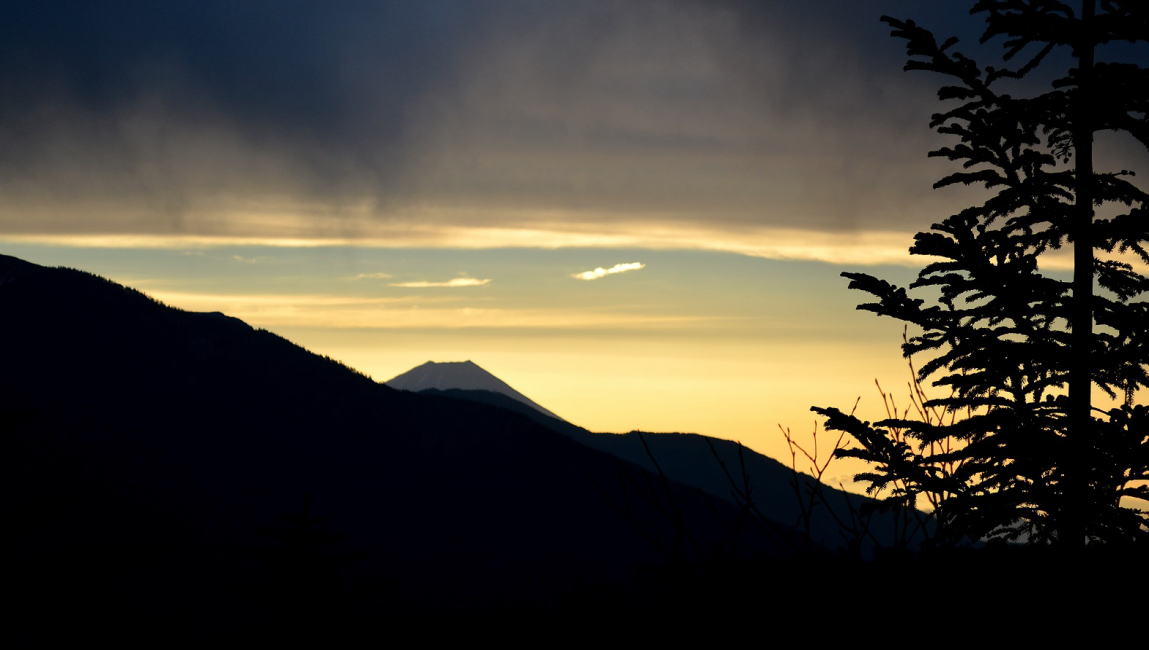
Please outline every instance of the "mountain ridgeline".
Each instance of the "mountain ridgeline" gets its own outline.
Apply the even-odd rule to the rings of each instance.
[[[207,607],[238,612],[334,609],[343,614],[557,604],[589,593],[602,603],[668,568],[751,559],[768,561],[816,551],[816,546],[786,524],[748,519],[745,510],[694,487],[669,481],[639,466],[501,405],[394,390],[327,358],[222,314],[183,312],[95,275],[0,256],[0,423],[5,492],[16,496],[5,515],[13,562],[9,583],[28,607],[161,607]]]
[[[683,485],[692,486],[739,507],[749,508],[759,516],[798,527],[826,549],[841,549],[869,556],[877,549],[917,545],[925,537],[915,513],[880,511],[875,500],[820,484],[809,475],[796,472],[776,460],[731,441],[692,433],[653,433],[633,431],[626,434],[594,433],[561,419],[468,360],[464,362],[427,362],[385,383],[389,386],[496,406],[520,414],[549,429]]]

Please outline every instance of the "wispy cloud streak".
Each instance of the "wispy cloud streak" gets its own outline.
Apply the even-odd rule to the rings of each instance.
[[[404,288],[453,288],[476,287],[485,286],[491,283],[491,279],[483,279],[467,277],[459,277],[444,281],[415,281],[392,283],[388,286]]]
[[[923,262],[907,253],[914,232],[867,230],[844,232],[767,228],[722,229],[693,227],[686,224],[623,223],[614,225],[609,233],[588,227],[578,230],[545,224],[535,227],[506,228],[446,226],[394,229],[381,228],[365,229],[359,237],[324,236],[322,232],[310,237],[283,238],[259,234],[215,236],[189,235],[10,234],[0,232],[0,243],[44,245],[84,248],[121,248],[190,249],[229,246],[258,246],[282,248],[353,247],[392,249],[408,247],[433,249],[456,248],[469,250],[503,248],[590,248],[721,251],[768,259],[817,261],[840,265],[885,265],[917,266]]]
[[[594,269],[573,274],[573,278],[586,281],[596,280],[611,275],[644,269],[646,264],[638,262],[630,262],[628,263],[620,263],[608,268],[598,267]]]
[[[160,290],[146,292],[166,304],[195,311],[221,311],[258,327],[278,328],[290,327],[341,329],[378,329],[441,330],[474,329],[533,330],[669,330],[719,324],[729,319],[724,317],[669,314],[636,314],[599,310],[536,308],[504,308],[469,305],[457,295],[386,297],[338,296],[298,294],[218,294]]]

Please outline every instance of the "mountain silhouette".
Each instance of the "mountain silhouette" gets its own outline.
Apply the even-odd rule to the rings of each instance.
[[[10,589],[26,607],[58,612],[97,607],[231,612],[238,616],[335,610],[345,615],[552,605],[579,593],[626,593],[643,574],[737,558],[781,558],[815,549],[790,527],[772,522],[748,522],[744,511],[693,487],[678,485],[622,459],[589,447],[513,411],[460,399],[394,390],[327,358],[223,314],[184,312],[93,274],[0,256],[0,438],[5,493]]]
[[[562,420],[558,416],[534,402],[514,389],[498,378],[471,361],[467,360],[462,362],[439,362],[429,361],[395,377],[385,383],[389,386],[396,389],[417,392],[429,390],[455,389],[488,391],[506,396],[530,407],[550,418]]]
[[[689,433],[654,433],[634,431],[625,434],[595,433],[566,421],[549,416],[540,407],[527,408],[520,402],[495,391],[446,388],[447,382],[441,382],[442,388],[427,389],[421,392],[496,406],[519,413],[552,431],[568,436],[586,446],[605,452],[655,473],[662,473],[671,481],[694,487],[738,506],[750,505],[765,518],[805,528],[813,540],[826,548],[848,548],[868,556],[879,548],[891,548],[907,542],[913,547],[924,536],[913,530],[917,523],[914,513],[878,512],[876,501],[865,496],[819,484],[812,476],[800,473],[776,460],[729,440]],[[817,490],[821,495],[816,505],[804,513],[802,499]]]

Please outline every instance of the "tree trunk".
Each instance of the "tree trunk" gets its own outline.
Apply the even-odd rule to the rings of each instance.
[[[1093,320],[1092,308],[1094,251],[1092,237],[1093,201],[1093,119],[1091,108],[1094,70],[1094,38],[1093,33],[1094,0],[1083,0],[1080,33],[1075,53],[1078,60],[1078,83],[1073,109],[1072,134],[1075,153],[1075,203],[1072,223],[1074,263],[1071,315],[1071,347],[1069,372],[1068,455],[1064,469],[1065,491],[1064,509],[1060,514],[1059,535],[1062,545],[1073,549],[1085,544],[1089,505],[1090,444],[1091,430],[1091,355]]]

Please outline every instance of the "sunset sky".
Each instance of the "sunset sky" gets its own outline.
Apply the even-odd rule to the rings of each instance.
[[[863,296],[847,290],[841,271],[862,269],[901,284],[912,279],[911,236],[981,196],[979,189],[931,190],[949,167],[925,154],[943,141],[928,128],[937,80],[901,71],[905,51],[878,16],[913,17],[942,35],[958,34],[970,54],[998,49],[976,43],[980,19],[966,16],[966,2],[511,1],[327,2],[199,0],[195,2],[41,2],[9,7],[0,30],[0,251],[42,264],[78,267],[138,288],[175,307],[229,313],[384,380],[428,360],[473,360],[547,408],[593,431],[691,431],[739,440],[777,458],[784,454],[778,423],[805,432],[813,423],[810,405],[849,407],[861,395],[863,416],[881,417],[874,380],[903,395],[908,374],[899,352],[901,324],[853,309]],[[1099,139],[1100,166],[1145,168],[1145,150]]]

